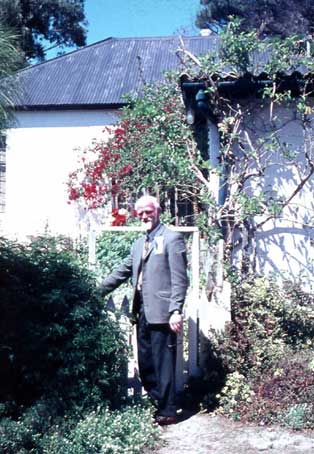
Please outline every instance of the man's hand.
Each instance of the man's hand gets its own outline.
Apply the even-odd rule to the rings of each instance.
[[[170,316],[169,323],[171,330],[178,334],[181,331],[183,323],[182,318],[182,314],[174,313]]]

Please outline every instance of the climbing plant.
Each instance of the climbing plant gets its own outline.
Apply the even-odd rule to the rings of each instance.
[[[193,198],[199,195],[200,185],[191,171],[191,158],[186,151],[187,144],[193,140],[193,135],[191,130],[185,122],[185,111],[177,81],[177,75],[168,75],[166,83],[154,86],[145,86],[141,97],[128,96],[128,105],[122,109],[122,118],[118,126],[112,129],[106,127],[105,132],[108,138],[93,144],[89,149],[83,151],[79,168],[70,174],[69,185],[69,200],[80,200],[89,208],[99,208],[113,196],[119,196],[120,200],[127,200],[129,196],[140,193],[144,188],[153,192],[157,192],[163,201],[166,193],[176,187],[180,198]],[[200,159],[197,150],[195,150],[195,160]]]
[[[257,233],[269,221],[305,222],[303,218],[296,214],[298,198],[314,174],[313,140],[311,134],[310,98],[312,87],[313,62],[307,44],[293,36],[283,39],[261,39],[256,31],[240,32],[240,22],[234,19],[220,35],[219,49],[198,58],[182,46],[178,51],[184,66],[184,81],[202,81],[208,110],[218,129],[220,140],[219,163],[214,165],[201,153],[194,127],[186,122],[186,111],[179,82],[183,80],[182,72],[169,74],[164,83],[145,85],[142,94],[127,96],[127,106],[122,109],[120,124],[106,132],[109,138],[94,143],[91,148],[83,151],[79,167],[69,176],[69,201],[83,203],[89,208],[101,207],[114,196],[121,201],[127,201],[145,189],[155,194],[164,202],[173,189],[178,200],[186,200],[191,203],[194,222],[200,225],[205,235],[214,241],[223,236],[225,243],[225,262],[232,263],[237,257],[244,272],[255,270],[255,241]],[[288,142],[283,136],[292,123],[297,124],[300,146]],[[215,174],[226,196],[218,202],[211,183]],[[246,87],[245,96],[232,94],[227,90],[232,84],[237,88]],[[302,67],[306,67],[306,77],[299,83],[293,75]]]

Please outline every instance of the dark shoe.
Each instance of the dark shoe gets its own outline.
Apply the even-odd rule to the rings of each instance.
[[[177,417],[175,416],[166,416],[158,415],[155,417],[155,421],[158,425],[163,426],[167,425],[176,424],[177,422]]]

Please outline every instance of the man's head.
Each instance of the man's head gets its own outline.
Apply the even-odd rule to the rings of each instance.
[[[143,225],[148,232],[152,231],[160,222],[160,217],[161,209],[159,204],[156,198],[148,195],[145,195],[138,199],[135,205],[135,209],[137,213],[137,215],[141,221]]]

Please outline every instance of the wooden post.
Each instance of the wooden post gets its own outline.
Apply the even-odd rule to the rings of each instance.
[[[96,263],[96,234],[95,230],[91,229],[89,229],[88,240],[88,264],[90,269],[93,270],[95,269]]]
[[[231,321],[231,285],[228,281],[224,280],[223,269],[224,241],[220,240],[217,245],[216,254],[215,282],[216,284],[210,301],[208,305],[208,325],[207,330],[212,329],[219,331],[224,331],[226,322]]]
[[[222,291],[223,285],[223,267],[224,247],[224,240],[220,239],[217,246],[216,268],[216,287]]]
[[[183,332],[181,332],[181,333],[177,335],[177,346],[176,367],[176,391],[181,393],[184,389],[185,382],[184,367],[183,346]]]
[[[174,206],[175,216],[175,225],[177,226],[179,223],[179,217],[178,200],[178,191],[177,187],[175,187],[174,198],[174,202],[175,208]]]
[[[195,376],[199,375],[199,310],[198,306],[199,302],[199,233],[198,229],[193,230],[192,242],[191,273],[192,277],[191,281],[192,287],[192,291],[190,295],[190,300],[188,306],[188,328],[189,344],[188,348],[189,352],[189,376]]]

